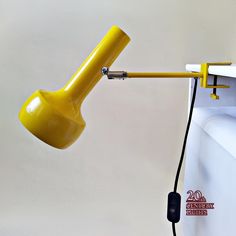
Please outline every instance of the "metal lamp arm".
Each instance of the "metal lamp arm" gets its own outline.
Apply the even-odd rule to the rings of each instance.
[[[201,71],[199,72],[137,72],[115,71],[110,71],[108,67],[103,67],[102,70],[102,74],[107,76],[108,79],[120,79],[124,80],[126,78],[199,78],[201,87],[205,88],[209,88],[213,89],[213,93],[210,95],[212,99],[219,99],[219,97],[216,93],[216,89],[219,88],[229,88],[229,86],[225,85],[218,85],[217,82],[217,78],[215,79],[213,84],[209,84],[208,82],[208,78],[209,74],[208,72],[209,66],[221,66],[230,65],[233,63],[229,62],[221,62],[217,63],[202,63],[201,66]]]

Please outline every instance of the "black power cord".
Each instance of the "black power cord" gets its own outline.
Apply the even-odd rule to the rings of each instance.
[[[172,222],[172,228],[173,236],[177,236],[176,235],[175,223]]]
[[[177,193],[177,190],[180,172],[181,172],[181,168],[183,163],[184,157],[187,141],[189,131],[192,118],[193,110],[195,102],[197,87],[198,78],[194,78],[194,87],[193,92],[190,109],[187,125],[184,138],[181,154],[179,162],[177,171],[176,173],[173,192],[170,192],[168,196],[168,205],[167,216],[168,220],[172,222],[172,228],[173,236],[177,236],[176,235],[175,223],[179,222],[180,218],[181,201],[181,197],[179,193]]]
[[[175,179],[174,190],[175,193],[177,190],[178,182],[181,169],[184,157],[186,145],[189,131],[192,118],[193,110],[195,102],[196,94],[197,90],[197,86],[198,78],[194,78],[194,86],[192,98],[191,103],[189,115],[188,120],[187,126],[184,138],[184,142],[183,143],[181,155],[177,171]]]

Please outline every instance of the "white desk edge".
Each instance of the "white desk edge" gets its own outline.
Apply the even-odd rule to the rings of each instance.
[[[229,66],[209,66],[209,74],[223,76],[229,77],[233,77],[236,78],[236,64],[233,64]],[[200,64],[186,64],[186,71],[199,72],[200,72]]]

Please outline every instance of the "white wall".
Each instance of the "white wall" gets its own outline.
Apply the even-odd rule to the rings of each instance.
[[[0,105],[1,109],[0,124],[1,129],[0,156],[0,235],[9,236],[52,236],[77,235],[92,236],[96,235],[111,236],[171,235],[171,228],[166,219],[166,195],[171,191],[185,127],[187,111],[188,85],[187,80],[154,80],[108,81],[104,78],[88,97],[83,107],[83,115],[87,123],[87,127],[82,136],[72,147],[64,151],[54,149],[37,140],[22,127],[17,118],[18,111],[26,98],[35,90],[39,88],[54,90],[62,86],[112,25],[117,24],[129,34],[132,40],[128,47],[113,65],[112,69],[126,69],[132,71],[184,70],[185,63],[197,63],[208,60],[216,61],[230,59],[236,61],[235,38],[236,34],[235,19],[236,2],[232,0],[218,1],[194,0],[149,0],[138,2],[137,0],[67,1],[45,0],[35,1],[0,0],[0,76],[1,94]]]

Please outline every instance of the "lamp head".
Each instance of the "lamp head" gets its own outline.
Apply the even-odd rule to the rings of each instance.
[[[35,91],[24,103],[19,113],[19,118],[23,125],[34,135],[51,146],[62,149],[71,145],[80,135],[85,127],[85,122],[82,117],[80,109],[83,101],[86,96],[100,79],[102,76],[102,67],[110,67],[111,65],[128,43],[130,39],[127,34],[122,31],[119,27],[113,26],[97,46],[82,64],[77,71],[67,83],[64,87],[56,91],[52,92],[41,90]]]

